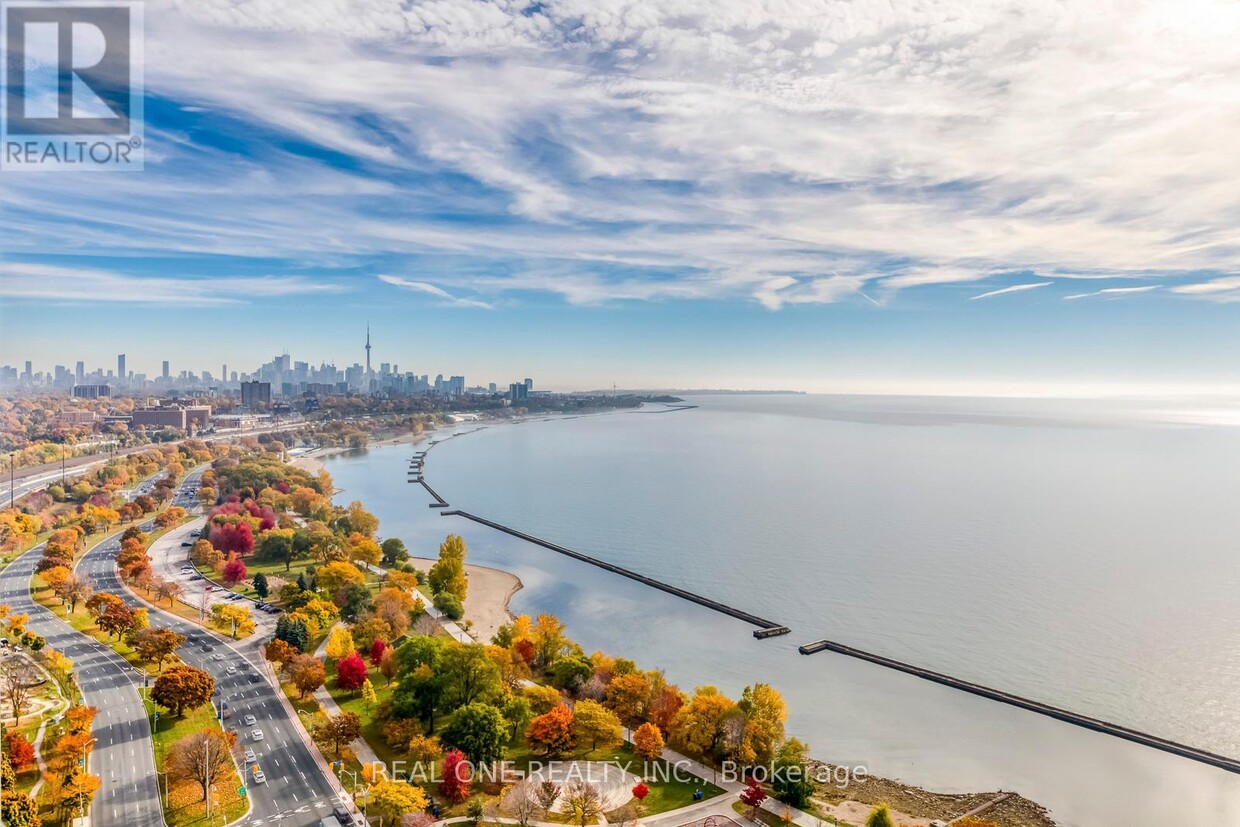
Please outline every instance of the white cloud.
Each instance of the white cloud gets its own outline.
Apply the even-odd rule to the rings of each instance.
[[[0,262],[0,296],[15,299],[35,299],[71,302],[110,302],[182,306],[212,306],[251,303],[258,299],[339,292],[344,288],[336,283],[293,276],[213,276],[209,278],[189,278],[134,276],[105,270],[24,263]]]
[[[482,301],[456,297],[441,288],[426,282],[415,281],[389,275],[378,275],[379,280],[391,285],[412,291],[427,294],[441,300],[442,304],[450,306],[491,309],[491,305]]]
[[[1153,291],[1159,289],[1162,285],[1147,285],[1149,286],[1118,288],[1107,288],[1096,291],[1084,293],[1068,295],[1063,297],[1064,300],[1074,300],[1096,296],[1102,296],[1119,297],[1124,295],[1144,293]]]
[[[970,300],[974,300],[983,299],[995,296],[1026,291],[1042,287],[1048,286],[1054,282],[1045,282],[1027,283],[1014,285],[1007,287],[986,292],[970,297]]]
[[[140,176],[26,176],[0,191],[5,251],[46,254],[82,245],[100,255],[225,254],[328,263],[384,254],[464,257],[479,264],[434,280],[448,294],[455,283],[483,293],[543,289],[575,302],[741,297],[768,307],[850,300],[866,285],[887,305],[904,289],[980,281],[1001,272],[1178,283],[1206,271],[1233,272],[1240,249],[1233,229],[1240,218],[1233,147],[1240,144],[1240,8],[1224,2],[1062,3],[1046,0],[898,4],[877,0],[828,5],[806,0],[547,0],[536,7],[502,2],[359,0],[198,0],[188,3],[161,1],[148,7],[147,84],[189,112],[240,118],[249,137],[273,129],[356,160],[348,171],[274,141],[255,159],[148,129],[148,150],[161,159]],[[438,219],[440,213],[488,217],[486,228]],[[443,170],[477,185],[421,181]],[[476,276],[486,265],[501,262],[505,275]],[[1202,298],[1231,295],[1217,289],[1181,292]]]

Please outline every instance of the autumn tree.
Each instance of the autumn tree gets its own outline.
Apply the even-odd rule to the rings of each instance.
[[[888,805],[884,804],[879,804],[870,814],[866,821],[866,827],[895,827],[895,822],[891,815]]]
[[[634,731],[633,742],[634,750],[645,760],[652,761],[660,757],[665,747],[665,743],[661,733],[657,726],[649,722],[645,722]]]
[[[339,661],[354,652],[356,648],[351,633],[343,626],[337,626],[331,630],[325,648],[326,655],[333,660]]]
[[[168,629],[158,628],[147,628],[136,632],[133,636],[132,643],[133,648],[144,661],[149,664],[157,664],[161,672],[164,664],[186,640],[185,636],[176,633]]]
[[[350,691],[359,690],[367,679],[368,670],[365,662],[358,652],[353,651],[336,663],[336,684],[338,688]]]
[[[156,678],[151,694],[152,700],[169,710],[175,716],[181,716],[184,710],[197,708],[210,701],[215,689],[215,681],[208,673],[185,664],[180,664],[169,668]]]
[[[165,768],[172,780],[190,780],[198,784],[204,801],[211,787],[221,780],[226,779],[233,767],[231,753],[236,741],[235,733],[212,729],[207,729],[184,736],[172,745],[165,761]]]
[[[575,744],[573,721],[573,712],[566,704],[561,704],[548,712],[533,719],[525,734],[526,738],[534,752],[553,758],[558,757],[572,750]]]
[[[298,690],[300,699],[313,692],[323,685],[325,681],[325,669],[322,661],[312,655],[307,654],[296,656],[286,669],[294,685]]]
[[[16,730],[10,730],[5,737],[5,749],[7,757],[13,767],[19,770],[35,761],[36,755],[34,748],[22,733]]]
[[[412,785],[404,781],[386,780],[379,781],[367,790],[367,809],[384,819],[398,820],[405,814],[422,813],[429,804],[426,794],[420,787]]]
[[[720,757],[727,732],[725,725],[727,717],[737,706],[713,686],[703,686],[697,688],[689,703],[682,707],[671,722],[670,742],[675,748],[695,755],[716,758]]]
[[[740,801],[750,808],[750,820],[756,822],[758,809],[767,798],[766,792],[762,789],[757,780],[752,777],[748,779],[747,785],[744,790],[740,793]]]
[[[428,574],[428,584],[434,594],[447,593],[453,595],[460,601],[464,601],[467,589],[467,580],[464,570],[464,563],[468,550],[463,538],[455,534],[449,534],[439,548],[439,559],[431,568]]]
[[[452,803],[459,803],[469,797],[472,781],[472,771],[468,760],[463,752],[454,749],[448,752],[444,757],[441,770],[441,780],[439,786],[439,792],[447,800]]]
[[[154,593],[157,600],[167,600],[171,608],[174,601],[184,593],[184,588],[181,584],[171,580],[161,578],[154,581],[153,588]]]
[[[275,638],[266,645],[264,651],[266,657],[270,662],[278,664],[280,671],[298,655],[297,650],[286,641],[281,639]]]
[[[573,733],[578,742],[589,742],[591,753],[600,749],[609,750],[623,743],[623,729],[619,718],[610,710],[598,702],[590,700],[579,701],[574,710]]]
[[[251,611],[244,605],[215,603],[211,608],[211,621],[213,625],[223,629],[230,629],[231,636],[236,638],[240,635],[247,635],[253,632],[256,627]]]
[[[336,756],[340,757],[342,747],[355,740],[361,736],[361,720],[355,713],[344,711],[336,715],[332,716],[321,713],[315,720],[311,727],[311,734],[316,743],[326,746],[331,746]]]
[[[743,740],[736,756],[737,762],[743,765],[768,764],[773,760],[777,747],[784,739],[787,708],[782,696],[768,684],[759,683],[745,688],[737,706],[745,716]]]
[[[592,784],[582,779],[569,784],[563,791],[563,797],[569,813],[575,823],[582,827],[587,827],[597,822],[603,811],[603,805],[597,788]]]
[[[227,562],[223,567],[222,576],[224,583],[228,585],[234,585],[246,579],[248,575],[248,572],[244,562],[240,557],[235,557]]]
[[[610,709],[626,724],[633,725],[643,720],[651,692],[650,681],[640,672],[615,676],[607,685],[604,704]]]
[[[381,545],[381,561],[383,566],[391,568],[396,566],[408,560],[410,556],[406,547],[402,540],[398,538],[392,537],[383,541]]]
[[[116,638],[128,632],[135,627],[137,616],[136,611],[126,605],[122,604],[110,606],[96,622],[98,628]]]

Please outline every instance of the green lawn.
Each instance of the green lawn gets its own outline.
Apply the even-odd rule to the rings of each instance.
[[[209,821],[206,815],[206,803],[201,800],[201,790],[195,782],[174,783],[168,790],[168,779],[160,774],[161,795],[167,827],[207,827],[222,816],[224,825],[240,818],[248,812],[250,802],[237,793],[242,781],[234,768],[217,783],[217,805]],[[154,728],[154,748],[157,767],[163,767],[169,751],[178,740],[194,733],[210,729],[218,729],[220,723],[209,703],[178,718],[170,715],[146,698],[145,702],[149,713],[159,711],[160,717]]]
[[[370,746],[380,760],[391,766],[394,762],[405,758],[404,754],[392,749],[383,738],[382,727],[385,722],[374,719],[374,709],[367,709],[361,691],[348,691],[337,689],[335,663],[329,659],[326,665],[327,676],[326,687],[330,695],[343,710],[357,714],[362,722],[362,737]],[[392,690],[383,676],[367,662],[369,668],[368,674],[377,696],[376,707],[391,697]]]

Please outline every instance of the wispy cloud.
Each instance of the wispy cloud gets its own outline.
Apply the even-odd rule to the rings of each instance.
[[[426,294],[439,299],[444,306],[492,309],[492,305],[483,301],[454,296],[443,289],[430,283],[410,280],[395,276],[387,275],[379,275],[378,279],[383,282],[403,289]]]
[[[139,276],[98,269],[28,263],[0,262],[0,296],[12,299],[34,299],[69,302],[106,302],[182,306],[212,306],[245,304],[264,299],[342,292],[345,286],[335,282],[295,276],[217,276],[192,278]]]
[[[1240,144],[1240,120],[1226,117],[1240,70],[1240,18],[1221,3],[1182,13],[1173,5],[1082,4],[1069,21],[1042,0],[953,5],[857,0],[824,14],[813,4],[589,2],[556,0],[533,4],[301,0],[198,0],[191,4],[151,4],[146,73],[159,97],[179,103],[180,123],[147,125],[151,161],[142,176],[17,176],[0,191],[0,248],[35,256],[83,244],[101,257],[160,254],[253,256],[279,262],[356,264],[387,256],[467,258],[496,282],[484,287],[456,275],[398,286],[459,305],[457,287],[487,295],[540,288],[573,303],[703,298],[748,301],[768,308],[855,300],[861,287],[887,307],[910,289],[943,290],[1008,272],[1043,279],[1073,272],[1114,280],[1176,282],[1235,269],[1235,145]],[[232,55],[222,83],[219,54]],[[1183,294],[1226,296],[1221,288]]]
[[[1170,292],[1217,302],[1235,302],[1240,301],[1240,276],[1226,276],[1207,281],[1180,285],[1170,288]]]
[[[1063,296],[1063,300],[1076,300],[1090,297],[1099,296],[1120,297],[1125,295],[1145,293],[1158,290],[1162,285],[1146,285],[1148,286],[1116,288],[1107,288],[1096,291]]]
[[[974,300],[983,299],[995,296],[1026,291],[1051,285],[1053,282],[1048,281],[1046,282],[1026,283],[1009,286],[1004,288],[998,289],[972,296],[969,300]]]

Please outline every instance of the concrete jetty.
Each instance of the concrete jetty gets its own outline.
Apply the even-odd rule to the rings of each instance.
[[[762,639],[790,633],[788,627],[652,578],[565,547],[461,510],[442,511],[441,516],[459,516],[553,551],[636,581],[758,627],[753,633],[755,638]]]
[[[1217,754],[1043,703],[936,672],[822,638],[799,647],[799,651],[805,655],[828,651],[862,660],[965,692],[1030,711],[1090,730],[1122,739],[1235,773],[1240,774],[1240,760]]]

